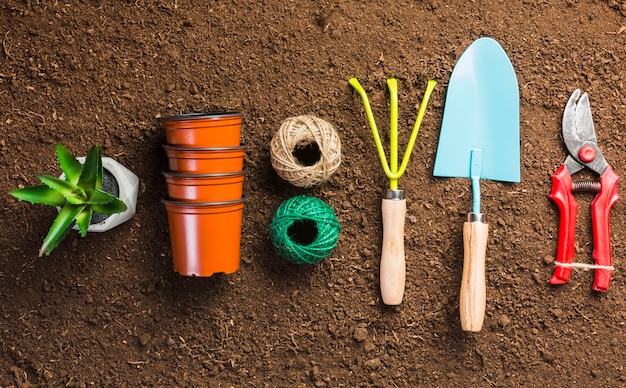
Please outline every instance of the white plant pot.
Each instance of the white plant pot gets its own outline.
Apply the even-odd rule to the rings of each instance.
[[[135,215],[139,185],[139,179],[135,174],[115,160],[109,157],[102,157],[102,161],[103,169],[108,170],[116,180],[119,188],[119,193],[118,198],[126,204],[127,210],[121,213],[117,213],[110,215],[100,223],[92,224],[88,227],[88,232],[105,232],[129,220]],[[80,157],[76,159],[83,164],[85,161],[86,157]],[[60,178],[65,180],[65,174],[61,174]],[[78,231],[78,226],[74,225],[73,229]]]

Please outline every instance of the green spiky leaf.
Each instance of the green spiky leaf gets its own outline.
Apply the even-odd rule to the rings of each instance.
[[[100,190],[102,189],[103,185],[104,174],[104,170],[99,146],[98,147],[98,156],[97,160],[98,164],[97,169],[97,173],[95,189]]]
[[[83,168],[82,164],[61,144],[56,144],[56,151],[58,162],[68,181],[74,184],[77,184],[81,175]]]
[[[39,251],[39,257],[44,254],[49,255],[53,249],[57,247],[61,240],[66,236],[73,224],[76,217],[85,209],[87,205],[74,205],[70,203],[66,203],[61,210],[55,219]]]
[[[94,205],[98,204],[99,205],[103,205],[113,201],[118,198],[110,194],[101,190],[87,189],[85,192],[87,196],[85,203]]]
[[[87,196],[85,192],[82,188],[75,185],[65,180],[47,175],[42,174],[37,176],[42,182],[50,188],[62,194],[69,203],[77,205],[85,203]]]
[[[38,186],[25,187],[11,191],[10,194],[20,200],[27,201],[34,203],[53,206],[61,206],[66,203],[66,199],[62,194],[46,185],[36,185]]]
[[[93,145],[88,153],[77,185],[84,189],[98,189],[102,187],[102,165],[99,145]]]
[[[93,210],[98,213],[105,215],[107,215],[124,212],[128,209],[125,203],[119,199],[113,196],[110,196],[114,199],[112,201],[104,204],[96,204],[92,205]]]
[[[85,237],[88,229],[91,223],[93,213],[93,209],[91,206],[87,206],[85,209],[76,216],[76,223],[78,226],[81,237]]]

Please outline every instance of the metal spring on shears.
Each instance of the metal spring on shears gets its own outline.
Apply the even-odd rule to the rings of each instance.
[[[577,182],[572,182],[572,191],[582,191],[595,192],[599,192],[601,188],[601,186],[600,182],[594,181],[581,181]]]

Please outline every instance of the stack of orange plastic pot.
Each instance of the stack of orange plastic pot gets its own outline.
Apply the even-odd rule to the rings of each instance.
[[[240,261],[241,228],[244,205],[243,185],[246,172],[243,167],[246,146],[240,144],[242,113],[215,112],[187,114],[164,117],[158,120],[165,131],[166,143],[163,147],[167,156],[169,171],[164,172],[169,198],[163,201],[167,211],[174,270],[184,276],[210,276],[216,273],[234,273],[239,269]]]

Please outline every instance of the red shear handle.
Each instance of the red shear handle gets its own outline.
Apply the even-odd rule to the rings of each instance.
[[[552,190],[549,197],[555,202],[559,209],[560,213],[560,219],[556,262],[560,263],[564,263],[568,264],[573,262],[575,254],[574,246],[576,227],[576,221],[578,210],[578,205],[572,193],[572,181],[571,176],[565,165],[562,165],[552,177]],[[548,283],[555,285],[563,284],[568,281],[572,271],[572,267],[566,267],[557,265],[551,278]]]
[[[610,284],[612,272],[610,269],[612,266],[612,253],[610,241],[610,210],[619,197],[617,188],[618,184],[618,177],[610,165],[605,171],[600,178],[601,189],[591,204],[593,237],[594,239],[594,249],[593,256],[595,264],[607,268],[596,268],[594,277],[593,290],[601,292],[606,292]]]

